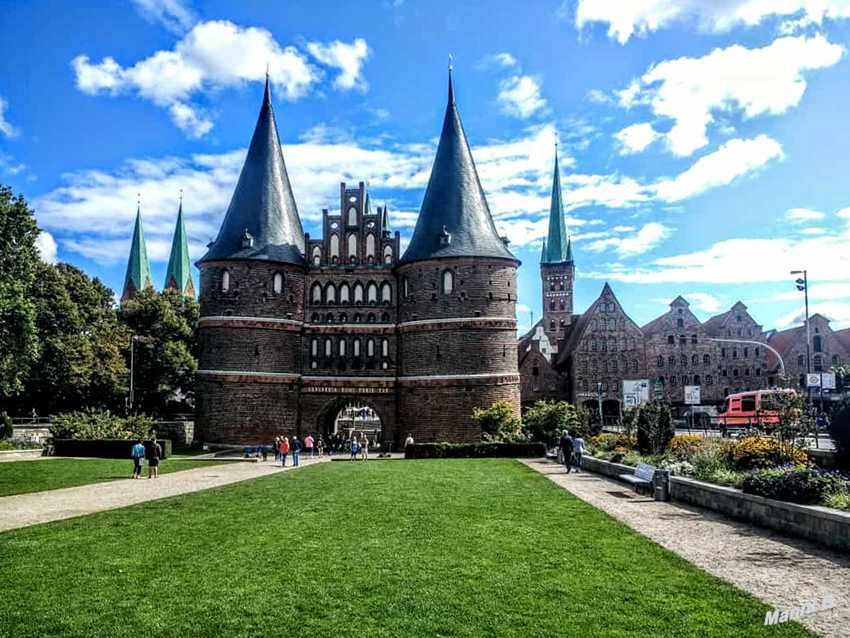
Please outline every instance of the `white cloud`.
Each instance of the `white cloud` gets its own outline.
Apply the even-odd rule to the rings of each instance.
[[[57,245],[55,240],[49,232],[41,231],[36,238],[35,244],[40,256],[41,260],[49,264],[53,264],[57,262]]]
[[[516,311],[519,312],[529,312],[532,310],[531,309],[528,305],[524,304],[517,304],[516,307]]]
[[[362,75],[363,66],[370,54],[370,50],[365,40],[358,37],[352,44],[347,44],[338,40],[325,44],[318,42],[309,42],[306,46],[311,55],[324,65],[339,69],[340,73],[333,82],[333,86],[340,91],[347,91],[355,88],[364,92],[368,89],[368,85]]]
[[[810,221],[821,220],[825,218],[825,214],[822,212],[814,210],[802,208],[794,208],[787,211],[785,218],[788,221],[795,223],[804,223]]]
[[[170,31],[181,34],[188,30],[193,24],[195,19],[188,2],[181,0],[132,0],[140,14],[146,19],[152,22],[158,22],[162,24]]]
[[[850,303],[838,302],[825,302],[823,303],[810,304],[809,312],[811,316],[815,314],[821,314],[831,321],[831,328],[836,329],[850,325]],[[786,328],[795,325],[803,324],[805,320],[805,307],[802,306],[777,319],[776,323],[779,328]]]
[[[655,222],[651,222],[644,225],[640,230],[633,234],[625,237],[614,237],[595,241],[587,247],[591,250],[600,252],[612,246],[620,257],[627,257],[646,253],[652,250],[665,241],[672,233],[672,229],[662,224]]]
[[[499,67],[503,67],[507,68],[516,66],[518,62],[514,56],[506,52],[495,54],[485,56],[479,63],[478,68]]]
[[[715,152],[700,158],[688,169],[674,179],[660,181],[655,187],[655,192],[659,198],[668,202],[677,202],[714,187],[728,184],[738,177],[742,176],[762,167],[772,160],[784,158],[780,144],[766,135],[761,135],[756,138],[748,140],[735,139],[725,143]]]
[[[19,130],[5,119],[5,111],[9,104],[0,95],[0,133],[7,137],[11,138],[19,135]]]
[[[191,100],[197,94],[228,88],[239,88],[247,82],[264,82],[267,63],[274,91],[287,100],[296,100],[305,96],[323,77],[323,72],[309,63],[305,55],[294,46],[281,46],[267,29],[252,27],[241,27],[227,21],[210,21],[197,24],[170,50],[161,50],[131,66],[123,67],[110,55],[95,64],[85,55],[77,56],[72,62],[78,90],[91,95],[133,92],[161,107],[168,108],[174,122],[194,138],[211,130],[212,122]],[[341,89],[366,88],[360,71],[369,51],[365,41],[359,38],[350,45],[337,41],[324,45],[317,42],[308,43],[307,47],[319,62],[342,71],[334,80],[334,86]]]
[[[707,312],[717,312],[722,306],[722,301],[717,297],[708,293],[695,292],[685,295],[686,299],[699,310]]]
[[[639,153],[646,149],[659,135],[648,122],[627,127],[613,135],[617,143],[619,154],[624,155]]]
[[[807,88],[805,72],[837,64],[844,52],[843,46],[828,42],[820,33],[812,37],[786,37],[777,39],[762,49],[748,49],[737,44],[724,49],[719,48],[700,58],[683,57],[664,61],[652,67],[640,78],[618,93],[620,105],[625,108],[647,105],[656,118],[671,118],[674,126],[665,134],[666,145],[674,155],[685,156],[708,144],[707,132],[709,125],[716,123],[715,116],[739,112],[744,119],[766,114],[777,115],[785,112],[798,104]]]
[[[812,300],[826,300],[830,301],[842,298],[850,298],[850,282],[837,282],[833,283],[815,284],[809,286],[809,298]],[[771,297],[771,301],[786,301],[799,300],[803,294],[800,291],[792,290],[787,292],[776,294]]]
[[[821,235],[827,232],[825,229],[817,227],[807,227],[809,228],[804,228],[799,231],[801,234],[810,235]]]
[[[497,100],[501,105],[503,113],[525,120],[546,106],[546,100],[540,96],[540,79],[527,75],[516,75],[501,81]]]
[[[845,0],[623,0],[578,0],[575,23],[578,30],[590,23],[599,22],[608,24],[608,37],[624,44],[634,35],[643,35],[668,27],[677,22],[695,21],[701,30],[712,32],[726,32],[738,25],[753,26],[772,16],[792,16],[800,14],[805,21],[820,23],[826,18],[838,19],[850,17],[850,2]]]

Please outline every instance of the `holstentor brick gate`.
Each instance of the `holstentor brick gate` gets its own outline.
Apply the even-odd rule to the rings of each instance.
[[[200,353],[196,392],[196,437],[208,443],[246,444],[271,441],[276,435],[328,431],[340,409],[351,402],[372,406],[382,422],[383,442],[398,445],[409,432],[419,441],[473,441],[481,437],[471,413],[504,398],[519,412],[520,392],[516,344],[516,260],[496,231],[478,177],[457,110],[450,76],[448,101],[439,146],[417,224],[407,250],[400,256],[399,234],[391,232],[388,208],[373,207],[363,182],[353,189],[341,184],[339,211],[323,211],[323,236],[316,240],[303,233],[281,150],[268,87],[240,178],[218,236],[200,262]]]

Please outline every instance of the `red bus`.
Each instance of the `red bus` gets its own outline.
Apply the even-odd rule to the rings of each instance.
[[[736,427],[778,423],[778,417],[775,412],[770,411],[769,406],[770,402],[765,400],[768,396],[784,393],[794,392],[794,390],[785,389],[779,390],[760,390],[743,392],[727,395],[718,417],[721,427],[728,426]]]

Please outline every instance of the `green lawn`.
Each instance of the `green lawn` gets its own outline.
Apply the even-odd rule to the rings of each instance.
[[[797,624],[763,627],[766,606],[751,596],[707,574],[569,494],[526,467],[512,460],[432,460],[358,463],[329,463],[226,487],[0,534],[0,636],[276,637],[391,637],[462,636],[611,638],[813,636]]]
[[[44,460],[0,462],[0,497],[4,496],[56,489],[106,481],[132,478],[133,460],[109,459],[89,459],[57,458]],[[216,462],[200,461],[175,461],[165,460],[160,462],[160,474],[197,468],[216,464]],[[148,469],[146,465],[143,470],[143,477],[147,476]]]

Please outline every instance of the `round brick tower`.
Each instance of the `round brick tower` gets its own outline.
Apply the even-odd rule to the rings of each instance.
[[[396,270],[399,294],[399,375],[398,380],[399,436],[411,433],[417,441],[478,441],[481,433],[473,418],[473,408],[487,408],[499,400],[509,400],[519,414],[520,392],[516,345],[516,271],[519,263],[498,235],[482,189],[455,102],[450,68],[448,102],[437,153],[412,239]]]
[[[209,443],[243,444],[272,441],[276,434],[295,432],[298,422],[301,329],[304,321],[305,240],[280,145],[267,78],[263,103],[240,177],[218,235],[198,264],[200,277],[199,361],[196,388],[196,438]]]

